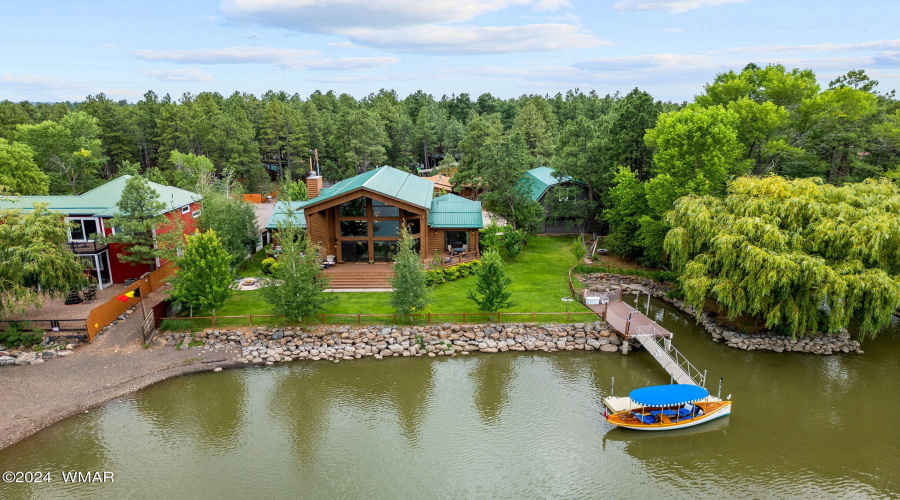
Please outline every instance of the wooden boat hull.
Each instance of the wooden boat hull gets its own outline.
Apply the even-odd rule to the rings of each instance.
[[[697,404],[704,409],[704,414],[697,417],[687,419],[675,420],[663,419],[665,420],[655,423],[642,423],[635,418],[630,418],[631,411],[624,411],[607,416],[607,420],[610,424],[629,429],[645,431],[663,431],[688,428],[706,423],[731,414],[731,401],[721,401],[723,402],[708,404]]]

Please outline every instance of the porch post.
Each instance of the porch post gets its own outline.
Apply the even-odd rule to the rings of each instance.
[[[93,254],[93,258],[98,284],[98,288],[102,290],[102,283],[103,279],[100,267],[99,254]]]

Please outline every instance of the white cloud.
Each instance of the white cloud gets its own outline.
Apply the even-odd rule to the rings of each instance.
[[[283,68],[297,70],[317,70],[340,71],[355,71],[369,69],[379,68],[400,62],[400,60],[394,57],[347,57],[343,58],[328,58],[290,61],[282,64]]]
[[[563,7],[570,7],[571,5],[570,0],[540,0],[534,5],[533,9],[536,11],[555,11]]]
[[[182,68],[178,69],[158,70],[144,70],[142,74],[153,77],[163,82],[209,82],[215,80],[212,76],[196,68]]]
[[[648,11],[663,10],[673,14],[677,14],[700,8],[711,7],[716,7],[727,4],[738,3],[745,3],[750,0],[622,0],[612,6],[614,10],[620,12]]]
[[[631,56],[603,57],[577,63],[575,66],[585,70],[613,72],[615,71],[649,69],[669,68],[700,69],[714,69],[722,66],[722,61],[706,55],[685,55],[666,53]]]
[[[51,77],[28,75],[0,74],[0,87],[12,89],[41,91],[65,89],[78,88],[85,88],[85,84],[74,82],[70,80]]]
[[[163,61],[184,64],[229,64],[252,63],[275,63],[294,58],[306,57],[318,54],[318,51],[293,49],[284,49],[264,47],[239,47],[235,47],[186,50],[134,50],[131,54],[148,61]]]
[[[664,30],[664,32],[669,33],[674,33],[685,34],[689,33],[685,30],[680,28],[668,28]]]
[[[356,44],[385,49],[409,52],[436,54],[489,54],[530,51],[546,51],[579,48],[592,48],[610,43],[584,32],[577,25],[561,24],[533,24],[523,26],[495,27],[418,26],[397,30],[381,30],[359,29],[349,30],[344,33]]]
[[[535,0],[435,0],[429,1],[409,0],[376,1],[366,0],[225,0],[221,5],[223,12],[234,20],[310,32],[333,32],[339,29],[367,27],[387,29],[435,23],[448,23],[465,21],[480,15],[505,9],[511,6],[522,6],[536,3]],[[538,5],[561,6],[568,0],[537,0]]]
[[[900,49],[900,40],[886,40],[884,41],[875,41],[850,44],[838,44],[826,43],[811,45],[783,45],[735,48],[730,51],[740,53],[764,53],[787,52],[827,52],[850,51],[881,50],[887,50]]]

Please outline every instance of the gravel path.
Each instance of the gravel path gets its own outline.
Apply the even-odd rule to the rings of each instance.
[[[19,366],[5,366],[0,369],[0,450],[62,419],[165,379],[184,374],[209,370],[219,367],[235,366],[234,358],[240,351],[208,351],[200,347],[177,351],[173,345],[163,346],[159,342],[147,349],[142,347],[140,330],[141,313],[139,307],[135,313],[97,337],[93,343],[84,345],[68,357],[51,359],[42,364]],[[165,292],[159,290],[146,299],[148,308],[165,298]]]

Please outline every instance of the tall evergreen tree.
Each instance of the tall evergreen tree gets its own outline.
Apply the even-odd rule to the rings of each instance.
[[[158,255],[155,245],[153,232],[166,220],[162,213],[165,208],[165,204],[159,200],[159,193],[151,187],[146,179],[139,175],[131,177],[127,180],[120,199],[117,203],[117,211],[110,221],[110,225],[116,229],[115,233],[102,239],[109,243],[117,243],[123,245],[125,253],[120,253],[118,258],[123,262],[129,263],[152,264]]]
[[[467,297],[476,303],[479,310],[493,312],[516,305],[510,300],[511,294],[507,288],[512,282],[505,270],[505,266],[499,252],[495,249],[491,249],[484,253],[480,264],[475,272],[476,277],[474,290],[468,290]]]
[[[399,244],[399,250],[393,264],[393,271],[394,275],[391,281],[392,290],[390,300],[390,304],[398,314],[407,315],[423,310],[430,302],[430,296],[426,281],[427,276],[421,256],[414,248],[416,240],[404,226],[401,230]]]
[[[323,291],[328,288],[329,278],[321,272],[321,259],[318,251],[307,238],[303,229],[299,227],[299,221],[290,219],[279,223],[277,237],[282,250],[276,265],[272,267],[272,276],[264,281],[263,296],[277,314],[283,315],[288,321],[299,322],[306,316],[320,311],[331,301],[336,299],[336,294],[327,294]]]

